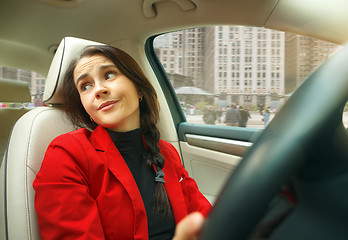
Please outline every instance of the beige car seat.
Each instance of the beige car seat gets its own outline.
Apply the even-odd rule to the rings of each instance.
[[[0,173],[0,239],[19,240],[34,240],[41,239],[38,226],[36,213],[34,207],[34,191],[32,184],[35,177],[40,168],[46,149],[51,141],[58,135],[74,130],[74,126],[70,123],[63,112],[59,107],[62,103],[62,99],[60,95],[61,81],[65,71],[72,59],[76,57],[77,53],[86,46],[99,43],[89,41],[70,37],[66,37],[61,42],[52,61],[46,81],[44,96],[44,102],[50,106],[36,108],[23,115],[16,123],[10,135],[3,161],[1,166]]]

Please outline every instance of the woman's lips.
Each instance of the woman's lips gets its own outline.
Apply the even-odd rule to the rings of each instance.
[[[108,101],[103,103],[99,105],[98,110],[105,111],[109,110],[110,109],[115,106],[115,104],[119,101],[115,100],[113,101]]]

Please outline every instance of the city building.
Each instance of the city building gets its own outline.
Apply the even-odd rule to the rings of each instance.
[[[233,103],[242,105],[250,109],[252,105],[274,105],[274,107],[279,107],[280,96],[284,95],[284,33],[276,31],[260,28],[233,26],[217,26],[210,27],[190,29],[163,35],[158,40],[155,40],[155,49],[166,71],[171,74],[177,73],[186,76],[191,79],[193,86],[202,88],[221,97],[217,100],[222,107]]]
[[[206,70],[206,76],[205,83],[206,87],[214,89],[214,93],[221,95],[220,100],[225,100],[226,104],[237,104],[249,109],[253,106],[270,106],[273,108],[278,108],[280,104],[280,98],[284,93],[284,33],[263,28],[235,26],[217,26],[206,28],[205,62]]]
[[[204,48],[204,42],[205,28],[193,28],[185,30],[162,35],[156,38],[154,43],[155,51],[167,73],[172,74],[177,74],[186,76],[189,80],[187,81],[197,87],[204,88],[205,80],[204,57],[205,57]]]
[[[289,95],[298,86],[323,62],[329,58],[332,54],[338,50],[341,46],[331,43],[324,41],[318,40],[313,38],[301,36],[294,34],[290,33],[286,33],[285,40],[285,64],[285,92]]]

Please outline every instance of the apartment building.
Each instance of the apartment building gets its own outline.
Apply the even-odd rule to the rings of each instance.
[[[286,51],[285,58],[285,92],[289,94],[307,78],[320,64],[326,60],[335,52],[341,48],[341,46],[331,43],[308,37],[301,36],[294,34],[290,33],[286,33],[285,38]]]
[[[232,103],[242,105],[249,108],[253,105],[258,105],[269,106],[273,101],[278,107],[279,97],[284,94],[284,33],[272,30],[262,28],[235,26],[218,26],[214,27],[207,27],[206,32],[206,44],[205,48],[206,58],[206,68],[208,71],[205,84],[207,88],[213,88],[215,94],[222,95],[227,104]]]
[[[154,45],[156,53],[169,76],[174,87],[182,86],[183,79],[185,79],[185,83],[191,85],[202,88],[204,88],[205,81],[204,56],[205,58],[204,47],[204,40],[205,28],[194,28],[162,35],[156,38]]]

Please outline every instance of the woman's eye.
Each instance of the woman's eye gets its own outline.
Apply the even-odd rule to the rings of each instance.
[[[85,83],[87,84],[83,84],[81,87],[81,90],[84,91],[88,90],[91,86],[89,83]]]
[[[114,78],[116,75],[117,74],[113,72],[109,72],[105,75],[105,79],[107,79]]]

